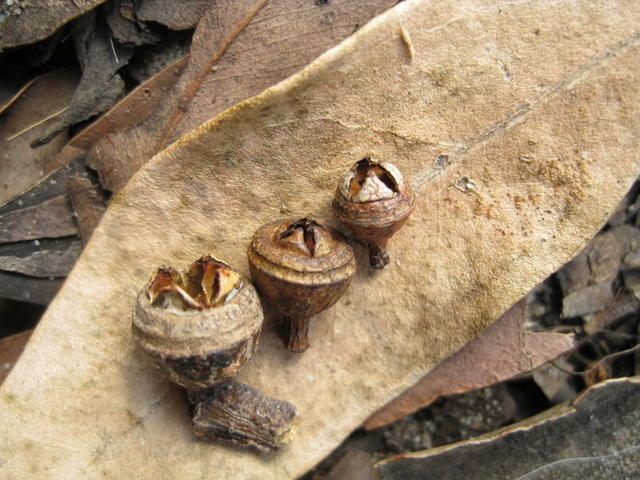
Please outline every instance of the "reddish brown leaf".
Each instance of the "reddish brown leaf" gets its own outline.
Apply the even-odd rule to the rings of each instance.
[[[33,333],[33,330],[29,330],[8,337],[0,338],[0,386],[13,367]]]
[[[367,419],[364,424],[365,429],[374,429],[395,421],[431,403],[440,396],[463,392],[501,381],[530,370],[572,347],[572,337],[563,334],[527,332],[523,331],[525,319],[525,300],[522,299],[501,316],[498,320],[483,331],[476,338],[431,371],[409,389]]]

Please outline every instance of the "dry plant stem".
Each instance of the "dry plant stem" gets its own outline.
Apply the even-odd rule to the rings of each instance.
[[[301,353],[308,349],[309,346],[308,333],[310,318],[306,317],[284,317],[285,323],[288,327],[288,339],[287,348],[291,351],[297,353]]]
[[[305,351],[309,346],[308,335],[308,325],[311,318],[332,305],[339,299],[347,288],[355,271],[356,266],[353,250],[339,232],[313,219],[305,218],[297,220],[281,220],[264,225],[256,231],[247,252],[252,277],[265,300],[283,316],[288,332],[287,346],[291,351],[299,353]]]
[[[195,434],[209,440],[221,441],[235,446],[255,448],[264,453],[274,453],[280,449],[290,440],[296,412],[295,407],[287,402],[267,397],[248,385],[233,381],[215,385],[209,392],[209,396],[195,405],[193,417],[193,427]]]
[[[235,377],[239,369],[247,363],[255,351],[260,335],[263,318],[262,308],[256,291],[250,283],[227,265],[209,256],[204,256],[190,266],[181,274],[171,268],[160,268],[138,296],[133,315],[133,333],[136,340],[151,356],[172,382],[182,386],[192,393]]]

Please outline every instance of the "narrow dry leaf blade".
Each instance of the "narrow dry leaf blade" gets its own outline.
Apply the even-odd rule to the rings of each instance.
[[[557,333],[540,333],[523,331],[525,319],[525,300],[521,299],[495,322],[484,330],[474,339],[427,374],[415,385],[366,420],[363,426],[367,429],[374,429],[391,423],[431,403],[441,396],[460,393],[492,384],[531,370],[571,348],[573,344],[571,336]]]
[[[635,2],[477,2],[446,4],[407,0],[382,15],[299,74],[221,114],[158,155],[114,198],[79,262],[0,392],[1,451],[4,473],[16,476],[31,470],[41,478],[123,477],[131,474],[132,464],[141,478],[237,478],[238,471],[251,478],[295,478],[316,463],[370,415],[475,336],[509,306],[568,259],[599,228],[636,177],[640,166],[633,133],[639,129],[640,105],[630,100],[639,95],[637,28],[640,8]],[[360,269],[349,290],[336,305],[313,320],[310,349],[300,357],[286,352],[269,318],[257,354],[238,380],[295,405],[301,417],[297,435],[286,449],[269,461],[253,454],[196,441],[188,426],[184,396],[161,378],[130,337],[130,314],[135,296],[155,267],[162,264],[187,264],[204,253],[212,253],[247,274],[245,248],[257,226],[287,213],[331,218],[330,201],[342,172],[363,155],[393,160],[411,181],[417,196],[417,211],[391,245],[392,266],[373,276],[366,266],[366,249],[357,245]],[[457,190],[461,177],[470,188]]]
[[[0,245],[0,270],[38,277],[48,278],[55,277],[66,277],[71,270],[82,250],[82,243],[76,238],[45,241],[40,241],[38,246],[34,246],[29,242],[21,242],[10,244]]]
[[[76,235],[78,231],[69,202],[65,196],[57,196],[40,204],[22,209],[12,211],[0,216],[0,243],[16,242],[41,238],[53,238],[65,236]]]
[[[615,479],[630,478],[640,470],[640,462],[638,438],[640,434],[640,411],[637,407],[640,397],[640,376],[606,381],[591,388],[571,403],[555,407],[534,417],[483,436],[426,451],[397,456],[377,464],[384,480],[459,480],[480,478],[488,480],[517,479],[557,479],[564,478]],[[577,474],[588,473],[586,477]]]
[[[70,140],[53,161],[46,166],[46,171],[51,171],[60,166],[64,165],[81,156],[94,144],[102,138],[110,139],[111,135],[134,126],[141,122],[154,112],[160,103],[164,100],[186,65],[188,57],[184,57],[173,62],[158,73],[141,84],[106,113]]]

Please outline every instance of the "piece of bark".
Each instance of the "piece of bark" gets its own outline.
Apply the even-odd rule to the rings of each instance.
[[[171,0],[142,0],[136,12],[139,20],[157,22],[173,30],[182,30],[194,28],[199,20],[211,4],[220,3],[209,0],[183,0],[178,4]]]
[[[38,0],[22,1],[18,0],[9,5],[7,1],[0,13],[0,51],[9,48],[33,43],[48,37],[66,23],[99,5],[106,0],[91,0],[56,2],[52,2],[48,0]]]
[[[237,4],[214,4],[194,36],[191,59],[188,67],[170,95],[164,94],[163,103],[154,114],[144,121],[124,119],[115,124],[107,138],[96,137],[82,140],[82,151],[90,150],[90,164],[100,172],[103,186],[111,190],[118,190],[142,164],[179,135],[193,128],[216,114],[282,80],[346,37],[376,15],[395,4],[397,0],[354,1],[339,0],[326,4],[311,4],[305,0],[277,0],[268,3],[256,13],[247,26],[238,23],[237,16],[243,12]],[[59,165],[74,157],[66,147],[54,164]],[[247,5],[258,5],[262,2],[244,1],[245,9],[249,12]],[[112,111],[123,110],[119,104]],[[74,139],[70,143],[76,146],[80,143]]]
[[[640,377],[633,377],[606,381],[591,388],[570,403],[557,406],[531,418],[480,437],[427,451],[400,455],[379,463],[377,467],[385,480],[445,480],[475,478],[490,480],[515,479],[575,479],[582,478],[613,479],[632,478],[640,469],[638,438],[640,434],[640,411],[637,407],[640,396]],[[578,475],[586,471],[588,476]]]
[[[545,363],[534,371],[532,377],[535,382],[540,388],[548,399],[554,404],[573,399],[577,393],[576,388],[570,380],[574,376],[572,372],[576,369],[564,358],[559,358],[552,362]]]
[[[562,292],[565,296],[588,285],[591,274],[587,252],[586,248],[570,261],[557,271],[557,276]]]
[[[46,127],[32,143],[33,147],[45,145],[60,132],[72,125],[81,121],[86,120],[111,108],[124,94],[125,88],[124,80],[116,72],[127,64],[132,55],[132,49],[118,44],[114,44],[107,26],[101,21],[94,21],[93,15],[82,19],[81,26],[74,34],[74,40],[79,59],[82,67],[82,76],[80,81],[67,109],[48,123]]]
[[[427,374],[412,387],[371,416],[364,422],[363,427],[368,430],[380,427],[396,421],[431,403],[441,396],[464,392],[505,380],[521,373],[529,371],[572,347],[573,343],[570,336],[557,333],[524,332],[526,299],[522,299],[508,310],[494,323],[481,332],[478,336]]]
[[[70,208],[67,198],[63,196],[57,196],[38,205],[14,211],[0,216],[0,243],[14,242],[42,238],[53,238],[78,234],[78,229],[73,218],[73,213]]]
[[[56,71],[39,77],[28,84],[5,107],[0,116],[0,205],[26,190],[42,178],[45,166],[54,159],[67,141],[67,133],[62,133],[47,146],[33,150],[30,145],[54,120],[49,118],[58,114],[68,106],[78,82],[78,73],[74,68]]]
[[[106,207],[106,200],[103,194],[88,178],[82,177],[73,177],[69,179],[67,186],[70,200],[76,214],[76,218],[83,244],[87,244],[92,232],[97,226],[103,214]]]
[[[639,46],[634,32],[640,20],[640,5],[631,1],[510,2],[488,0],[466,4],[405,0],[294,76],[208,121],[155,157],[116,194],[66,284],[41,321],[37,332],[0,390],[0,458],[5,476],[20,477],[26,470],[42,478],[70,478],[139,476],[189,479],[214,477],[295,478],[319,461],[374,412],[471,339],[534,286],[558,268],[601,227],[640,171],[634,134],[640,127],[640,72],[635,67]],[[366,266],[366,248],[355,244],[360,268],[345,296],[316,320],[308,352],[294,358],[282,346],[272,314],[268,316],[260,346],[237,380],[296,405],[300,420],[298,433],[286,450],[268,462],[250,453],[195,441],[185,414],[186,400],[159,375],[133,341],[129,323],[134,298],[153,270],[163,264],[186,264],[208,251],[248,275],[246,247],[256,227],[287,212],[331,218],[330,202],[342,173],[360,157],[392,159],[416,191],[416,212],[394,237],[390,253],[394,263],[375,275]],[[464,176],[477,187],[465,193],[453,185]],[[443,169],[442,155],[450,159]]]
[[[82,244],[77,238],[72,238],[52,240],[38,240],[34,242],[22,242],[0,245],[0,270],[38,277],[64,277],[70,272],[82,249]]]
[[[13,367],[31,336],[34,330],[29,330],[24,332],[6,337],[0,339],[0,386]]]

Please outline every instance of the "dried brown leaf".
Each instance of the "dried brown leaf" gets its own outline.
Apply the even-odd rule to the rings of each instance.
[[[14,242],[42,238],[53,238],[78,234],[78,229],[73,218],[73,213],[66,197],[59,196],[35,206],[12,211],[0,216],[0,243]]]
[[[111,108],[124,93],[125,89],[124,81],[117,72],[121,68],[127,64],[132,55],[132,49],[114,44],[107,26],[101,21],[94,21],[95,14],[83,18],[82,27],[75,31],[74,37],[82,68],[82,76],[67,109],[50,122],[38,138],[31,144],[35,147],[44,145],[60,132],[81,121],[86,120]]]
[[[470,342],[427,374],[415,385],[367,419],[364,424],[365,429],[374,429],[395,421],[429,404],[441,396],[464,392],[502,381],[521,373],[529,371],[541,364],[570,349],[573,344],[571,336],[557,333],[540,333],[524,331],[526,301],[522,299],[508,310],[494,323],[481,332],[478,337]]]
[[[15,1],[9,6],[7,1],[0,10],[0,51],[9,48],[33,43],[48,37],[66,23],[99,5],[106,0],[90,0],[54,2],[47,0],[32,0],[27,2],[21,1]]]
[[[175,61],[158,73],[140,85],[100,118],[69,141],[56,158],[54,162],[50,162],[47,166],[47,171],[51,171],[78,158],[95,143],[102,138],[110,139],[112,134],[141,122],[151,114],[165,98],[173,85],[180,75],[186,65],[187,56]]]
[[[38,181],[43,175],[44,166],[53,159],[62,148],[67,140],[66,133],[59,135],[52,143],[42,148],[32,150],[30,143],[41,134],[54,121],[55,115],[67,107],[78,83],[78,71],[71,69],[65,69],[41,76],[20,92],[20,96],[10,103],[0,115],[0,206]],[[43,123],[46,118],[51,118]]]
[[[14,244],[0,246],[0,270],[36,277],[64,277],[70,272],[82,249],[82,243],[77,239],[54,241],[41,241],[35,249],[21,242]]]
[[[156,156],[115,196],[74,271],[41,322],[37,334],[0,390],[0,457],[4,475],[18,477],[26,470],[41,478],[104,477],[140,476],[188,479],[206,477],[294,478],[316,463],[370,415],[475,336],[532,287],[564,263],[600,227],[636,177],[640,166],[633,134],[640,127],[639,72],[636,68],[640,6],[631,1],[497,2],[442,3],[407,0],[376,19],[296,75],[212,119]],[[364,155],[392,159],[414,186],[418,210],[393,240],[390,253],[395,262],[379,274],[370,274],[364,246],[356,246],[361,268],[342,300],[314,320],[310,350],[295,358],[284,349],[271,316],[255,356],[237,380],[297,406],[300,420],[298,433],[289,446],[269,461],[247,452],[196,441],[186,421],[184,396],[162,379],[132,340],[129,320],[134,298],[153,270],[162,264],[186,264],[203,253],[213,253],[247,275],[246,246],[257,226],[288,213],[331,218],[330,201],[342,172]],[[475,188],[462,191],[454,187],[463,176]]]
[[[382,462],[378,466],[384,480],[447,480],[473,478],[500,480],[507,478],[532,480],[588,478],[601,480],[631,478],[640,470],[638,434],[640,435],[640,411],[637,406],[640,395],[640,376],[607,381],[588,390],[572,402],[555,407],[536,416],[492,433],[435,449],[397,456]]]

